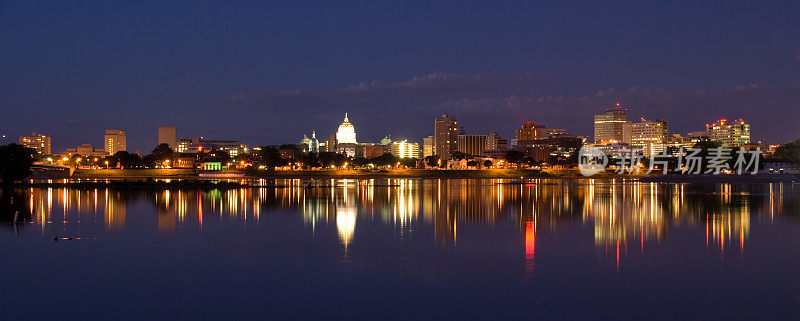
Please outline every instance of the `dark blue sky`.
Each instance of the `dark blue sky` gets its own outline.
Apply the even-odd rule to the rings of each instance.
[[[193,2],[138,1],[129,3],[98,1],[5,1],[0,2],[0,130],[8,136],[4,144],[35,130],[53,136],[54,153],[81,143],[101,145],[104,128],[126,129],[130,150],[148,151],[155,145],[157,125],[178,125],[179,135],[241,140],[251,145],[295,142],[315,128],[320,137],[334,131],[346,111],[350,113],[361,141],[375,141],[387,134],[416,141],[432,133],[433,118],[445,111],[460,119],[468,132],[484,133],[494,129],[509,138],[522,121],[536,121],[591,137],[591,115],[606,105],[621,100],[635,117],[667,118],[675,133],[695,130],[720,117],[744,118],[752,123],[754,138],[774,143],[800,137],[800,1],[776,1],[765,4],[753,1],[658,1],[515,2],[421,1],[385,2],[291,1],[270,4],[255,1]]]

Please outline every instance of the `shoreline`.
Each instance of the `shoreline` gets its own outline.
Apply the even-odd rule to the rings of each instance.
[[[206,172],[190,169],[99,169],[97,170],[76,170],[72,176],[58,175],[46,175],[54,173],[39,172],[24,184],[30,186],[75,186],[76,184],[113,185],[122,187],[126,185],[134,187],[146,185],[157,186],[167,184],[178,187],[212,187],[220,182],[238,186],[252,186],[241,181],[262,180],[299,179],[314,180],[341,179],[509,179],[513,180],[526,179],[549,179],[560,180],[583,179],[609,179],[632,180],[650,183],[743,183],[800,182],[800,177],[788,174],[728,175],[642,175],[618,174],[611,172],[602,172],[590,177],[585,177],[576,169],[550,169],[546,170],[510,169],[454,170],[407,169],[384,171],[352,170],[277,171],[265,171],[251,172],[247,175],[242,171],[235,170],[211,172],[218,175],[213,177],[204,177],[199,175]],[[163,180],[175,180],[170,183]]]

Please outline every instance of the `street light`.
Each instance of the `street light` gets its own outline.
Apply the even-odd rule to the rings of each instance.
[[[109,168],[109,161],[107,160],[103,162],[105,163],[106,166],[108,170]]]

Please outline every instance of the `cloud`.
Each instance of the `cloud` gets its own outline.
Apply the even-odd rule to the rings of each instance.
[[[405,92],[410,93],[415,92],[438,91],[479,90],[486,89],[498,86],[524,84],[532,81],[532,76],[528,75],[522,75],[511,77],[502,77],[476,74],[472,75],[437,73],[433,73],[428,75],[419,77],[415,77],[409,80],[387,84],[382,84],[376,81],[349,86],[342,91],[347,92],[355,93],[376,92]]]
[[[800,107],[800,89],[777,89],[765,88],[753,83],[725,90],[712,92],[700,90],[684,92],[669,88],[651,87],[644,88],[634,87],[624,91],[614,89],[600,90],[596,94],[576,97],[531,97],[514,95],[497,99],[476,99],[466,98],[444,102],[435,107],[435,111],[451,113],[465,119],[479,119],[484,126],[507,127],[510,121],[517,125],[523,121],[536,121],[553,128],[566,128],[577,134],[591,136],[592,124],[592,115],[601,112],[604,107],[620,102],[629,109],[629,119],[647,118],[654,119],[662,118],[669,120],[672,133],[683,133],[704,128],[705,124],[721,118],[743,118],[752,124],[754,139],[766,139],[772,141],[782,141],[800,137],[795,117]]]
[[[683,133],[704,128],[705,124],[721,118],[735,119],[741,117],[752,124],[754,139],[766,139],[771,142],[779,142],[800,137],[795,115],[800,107],[800,88],[780,89],[770,88],[754,83],[746,83],[723,90],[694,89],[685,90],[668,87],[632,87],[622,90],[612,87],[584,95],[570,96],[541,95],[543,80],[527,75],[504,77],[495,76],[434,73],[393,83],[365,82],[333,90],[311,91],[301,89],[286,91],[268,89],[232,95],[225,100],[225,104],[241,124],[253,126],[267,126],[277,135],[298,136],[315,128],[321,135],[334,131],[346,111],[358,128],[360,137],[366,137],[365,141],[388,134],[404,136],[416,141],[432,133],[433,118],[445,112],[457,117],[468,132],[481,133],[496,131],[507,137],[513,137],[514,130],[524,121],[536,121],[552,128],[564,128],[578,135],[592,136],[592,115],[602,112],[603,108],[620,102],[629,109],[629,118],[668,119],[672,133]]]
[[[315,92],[298,89],[287,91],[279,91],[269,88],[256,91],[231,95],[225,101],[229,105],[241,107],[282,108],[304,105],[322,104],[333,107],[340,106],[348,106],[380,102],[404,96],[427,97],[468,92],[473,93],[481,92],[500,87],[511,87],[531,83],[535,77],[528,75],[521,75],[508,77],[474,74],[459,74],[434,73],[424,76],[414,77],[409,80],[385,84],[378,81],[364,82],[333,90]]]

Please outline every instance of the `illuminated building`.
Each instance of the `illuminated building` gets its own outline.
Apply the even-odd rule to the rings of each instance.
[[[248,152],[248,148],[239,141],[227,140],[206,140],[201,137],[188,137],[186,138],[181,138],[177,144],[177,152],[182,153],[198,153],[207,152],[213,150],[217,150],[224,151],[232,157]]]
[[[348,115],[346,113],[343,121],[340,125],[336,134],[336,139],[338,144],[357,144],[356,137],[356,133],[353,125],[349,121]]]
[[[725,119],[721,119],[713,124],[706,124],[706,130],[711,140],[719,142],[724,147],[739,147],[750,143],[750,125],[741,119],[729,122]]]
[[[305,135],[304,136],[300,143],[301,147],[304,152],[319,153],[320,149],[320,145],[318,140],[315,135],[315,131],[312,131],[312,136],[313,137],[309,138]]]
[[[126,140],[126,135],[124,131],[120,130],[106,129],[104,138],[105,144],[105,150],[109,155],[113,155],[117,152],[122,151],[126,151],[127,147]]]
[[[627,109],[621,107],[618,102],[614,108],[606,108],[604,114],[594,115],[594,143],[607,143],[624,142],[624,124],[627,123]]]
[[[51,155],[51,137],[40,134],[34,131],[31,136],[19,136],[19,144],[28,148],[34,149],[38,154],[43,155]]]
[[[399,158],[413,158],[420,159],[420,151],[418,143],[410,143],[406,140],[396,142],[392,142],[390,145],[390,153],[395,156]]]
[[[329,136],[325,143],[325,151],[328,152],[336,152],[337,142],[336,135],[334,134],[329,134]]]
[[[456,119],[444,113],[440,118],[436,118],[434,124],[434,153],[439,156],[442,160],[448,160],[451,158],[451,154],[456,151],[458,135],[457,133],[458,127],[458,123]]]
[[[364,148],[364,157],[368,159],[370,159],[381,156],[387,152],[387,146],[379,145],[365,145]]]
[[[491,132],[488,136],[486,142],[486,150],[504,150],[508,148],[508,140],[503,138],[496,132]]]
[[[379,144],[384,146],[388,145],[392,143],[392,141],[389,134],[381,140]]]
[[[158,144],[167,144],[171,149],[176,150],[177,146],[177,131],[175,126],[159,126],[158,129]]]
[[[459,134],[457,137],[457,151],[461,152],[468,155],[480,156],[486,148],[487,135],[475,135]]]
[[[103,157],[108,155],[104,149],[95,149],[92,145],[88,144],[83,144],[75,148],[67,148],[62,155],[70,157],[77,154],[78,155],[86,157]]]
[[[543,136],[540,138],[553,138],[565,136],[570,136],[570,135],[565,129],[545,128],[541,131],[540,135]]]
[[[625,124],[625,131],[626,141],[636,148],[641,148],[644,156],[649,158],[651,155],[661,153],[664,149],[668,140],[668,122],[662,119],[651,121],[643,119],[641,122]]]
[[[521,128],[517,129],[516,134],[517,141],[524,141],[537,140],[542,137],[542,133],[545,129],[545,126],[536,124],[536,122],[524,122]]]
[[[435,154],[434,145],[434,136],[423,137],[423,157],[433,156]]]

